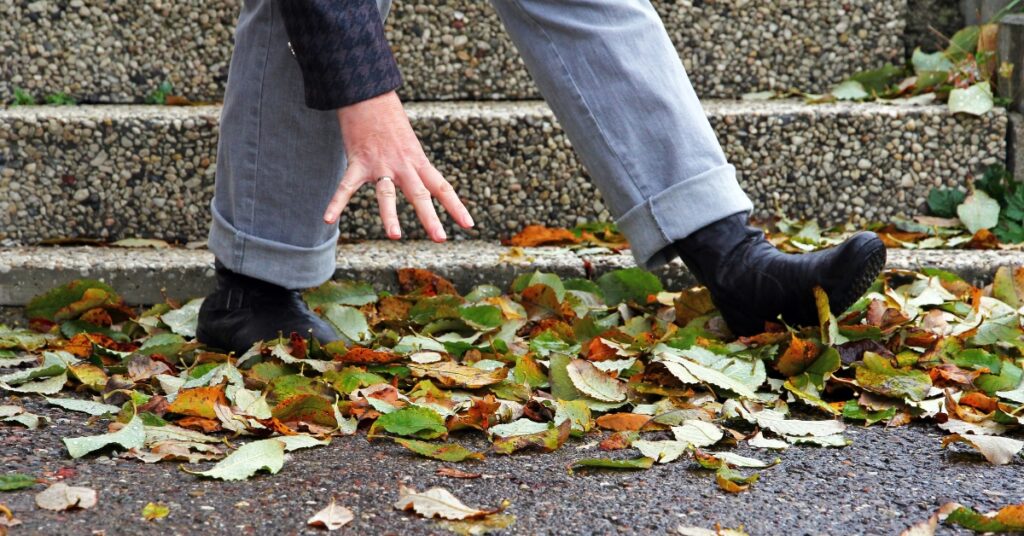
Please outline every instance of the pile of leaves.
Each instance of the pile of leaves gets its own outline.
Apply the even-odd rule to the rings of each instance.
[[[908,64],[899,67],[889,64],[879,69],[857,73],[834,87],[826,95],[806,95],[808,101],[814,103],[841,101],[875,101],[887,103],[928,104],[935,102],[946,102],[952,112],[983,115],[1001,102],[992,94],[999,77],[1006,78],[1012,76],[1014,65],[1000,59],[997,54],[997,41],[1000,19],[1017,8],[1020,0],[1013,0],[987,24],[968,26],[950,37],[947,49],[928,53],[916,48]]]
[[[838,318],[830,313],[825,292],[815,289],[821,324],[803,328],[768,322],[762,335],[732,337],[703,287],[668,293],[652,274],[635,268],[611,272],[594,281],[538,272],[519,276],[507,291],[484,284],[461,296],[450,282],[425,270],[400,270],[400,294],[379,292],[365,282],[333,281],[303,294],[307,303],[338,329],[343,339],[327,344],[293,335],[259,343],[238,357],[207,348],[194,339],[200,301],[163,303],[141,312],[126,306],[115,290],[98,281],[79,280],[34,299],[26,308],[29,329],[0,328],[0,393],[41,396],[54,406],[109,421],[108,434],[63,439],[73,459],[111,448],[144,464],[173,460],[198,477],[235,480],[282,469],[287,451],[326,445],[335,437],[365,432],[372,439],[394,441],[419,455],[455,463],[524,451],[552,452],[574,437],[598,440],[600,450],[636,453],[579,460],[569,469],[576,473],[601,468],[640,470],[685,459],[709,469],[719,487],[733,493],[748,489],[776,456],[742,457],[728,448],[742,443],[769,453],[795,445],[846,446],[846,422],[900,426],[920,419],[949,432],[941,446],[964,443],[991,463],[1006,464],[1018,457],[1024,443],[1008,436],[1024,423],[1021,307],[1024,303],[1024,270],[1000,269],[992,286],[979,289],[953,274],[939,271],[883,273],[864,297]],[[42,427],[47,419],[11,404],[0,407],[0,420],[11,426]],[[416,497],[436,506],[438,491],[404,490],[399,506],[432,517],[432,507],[416,508]],[[449,440],[465,433],[483,434],[491,441],[490,453],[476,452]],[[470,519],[494,518],[500,509],[476,510],[464,507]],[[248,438],[235,448],[224,438]]]

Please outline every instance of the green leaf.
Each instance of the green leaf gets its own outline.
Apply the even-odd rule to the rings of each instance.
[[[165,356],[174,356],[178,354],[186,343],[185,339],[180,335],[176,333],[161,333],[148,338],[139,349],[138,352],[148,356],[155,354],[159,354]]]
[[[378,297],[372,285],[368,283],[359,281],[331,281],[326,282],[320,286],[305,292],[303,297],[308,306],[313,309],[336,304],[359,307],[377,301]]]
[[[338,331],[341,334],[349,340],[356,343],[366,341],[372,338],[372,333],[365,316],[361,311],[353,307],[343,305],[333,304],[328,306],[325,312],[325,317]]]
[[[313,394],[297,394],[278,403],[271,411],[273,417],[278,419],[282,422],[306,422],[332,428],[336,427],[338,423],[334,415],[333,402],[324,396]]]
[[[35,478],[28,475],[13,473],[0,475],[0,491],[10,491],[28,488],[33,486],[37,483]]]
[[[957,209],[957,214],[970,233],[974,234],[983,229],[991,229],[998,224],[1001,205],[982,190],[975,190]]]
[[[602,469],[625,470],[644,470],[649,469],[654,465],[655,459],[645,456],[631,459],[623,459],[591,458],[579,460],[573,463],[572,470],[585,469]]]
[[[974,25],[963,28],[955,33],[946,52],[946,56],[953,62],[958,62],[962,61],[977,50],[981,32],[980,26]]]
[[[501,326],[503,317],[500,308],[490,305],[480,305],[478,306],[469,306],[460,308],[459,311],[460,316],[467,324],[476,329],[485,331],[493,329]]]
[[[944,52],[924,53],[920,48],[916,48],[912,56],[912,64],[917,75],[919,76],[927,72],[939,72],[948,73],[955,65],[951,62]]]
[[[276,474],[283,466],[284,461],[285,443],[280,440],[272,438],[248,443],[240,447],[210,469],[206,471],[193,471],[184,467],[185,471],[196,475],[230,481],[244,480],[249,478],[262,469],[272,474]]]
[[[839,84],[832,89],[830,94],[838,100],[862,100],[871,96],[861,83],[853,80],[848,80]]]
[[[483,460],[485,455],[471,451],[460,445],[454,444],[444,444],[413,440],[396,438],[395,441],[406,448],[414,452],[423,456],[448,462],[461,462],[468,459]]]
[[[923,400],[928,393],[932,385],[930,376],[923,371],[911,369],[898,369],[893,367],[889,359],[872,352],[865,352],[862,363],[856,365],[856,379],[859,386],[868,391],[886,396],[898,398],[907,398],[914,401]]]
[[[108,414],[115,415],[120,411],[119,407],[111,405],[87,400],[64,398],[50,398],[46,397],[45,399],[49,404],[60,407],[67,410],[85,413],[94,416],[100,416]]]
[[[995,102],[990,83],[986,81],[976,84],[966,89],[954,89],[950,92],[949,99],[949,108],[952,113],[965,113],[977,116],[983,115],[987,113],[995,107]]]
[[[995,395],[995,393],[1002,391],[1011,391],[1021,385],[1024,375],[1024,371],[1013,363],[1008,361],[1003,361],[998,374],[983,374],[976,378],[974,382],[975,386],[990,395]]]
[[[566,289],[564,284],[561,279],[557,274],[540,272],[538,271],[528,276],[521,276],[513,282],[513,292],[520,293],[527,288],[538,284],[547,286],[553,290],[558,301],[560,302],[564,300]]]
[[[192,338],[196,337],[196,331],[198,323],[198,315],[204,299],[193,299],[180,308],[169,311],[161,315],[161,321],[169,327],[171,331],[179,335]]]
[[[956,189],[946,189],[934,188],[929,193],[927,200],[930,214],[934,216],[946,218],[952,218],[957,216],[957,207],[965,201],[966,197],[966,193]]]
[[[534,448],[546,452],[552,452],[562,446],[569,437],[572,426],[570,419],[566,419],[556,426],[552,423],[546,423],[547,430],[534,433],[497,437],[494,441],[492,447],[495,452],[502,454],[508,454],[528,448]],[[491,432],[496,434],[492,427]]]
[[[859,82],[868,93],[874,95],[879,95],[885,93],[887,89],[896,82],[904,77],[906,73],[903,69],[887,63],[886,65],[878,69],[860,72],[850,77],[851,81]]]
[[[1024,531],[1024,517],[1020,513],[1020,506],[1007,506],[997,513],[987,515],[979,513],[968,507],[961,506],[947,516],[944,523],[948,525],[958,525],[979,533],[999,533]]]
[[[126,449],[138,449],[144,446],[146,434],[142,420],[136,416],[131,419],[128,424],[116,432],[92,436],[73,438],[64,438],[63,441],[71,458],[78,458],[95,451],[111,445],[118,445]]]
[[[573,358],[567,355],[559,353],[552,353],[549,358],[549,380],[551,387],[551,393],[556,399],[567,400],[574,400],[580,398],[582,395],[576,388],[567,370],[568,366]]]
[[[0,325],[0,349],[19,349],[27,351],[31,351],[36,350],[45,346],[47,341],[43,335],[29,330],[10,330],[6,326]]]
[[[630,443],[630,447],[638,449],[643,456],[653,459],[658,463],[669,463],[681,457],[687,450],[690,444],[684,441],[672,440],[649,441],[645,440],[636,440]]]
[[[396,435],[416,437],[422,439],[432,439],[444,436],[447,434],[444,418],[434,410],[420,406],[407,406],[396,411],[383,415],[375,421],[370,430],[369,435],[375,435],[378,428]]]
[[[648,296],[657,294],[663,290],[660,280],[649,272],[640,268],[630,268],[610,272],[603,275],[597,281],[604,295],[607,304],[613,306],[627,301],[642,305],[647,303]]]
[[[627,389],[625,384],[597,368],[592,362],[581,359],[575,359],[567,365],[566,371],[575,388],[580,392],[599,401],[610,402],[620,402],[625,400],[627,395]]]
[[[856,400],[851,400],[844,405],[842,414],[844,418],[852,420],[861,420],[865,421],[865,427],[883,421],[887,421],[896,415],[897,407],[891,407],[884,410],[872,411],[860,406]]]
[[[52,395],[61,391],[67,381],[67,373],[61,373],[61,374],[37,381],[24,383],[16,386],[12,386],[0,381],[0,389],[20,393],[30,393],[48,395]]]
[[[26,305],[25,312],[26,317],[32,319],[44,319],[52,321],[59,321],[76,317],[87,309],[97,307],[109,303],[118,303],[120,299],[114,290],[109,286],[99,281],[83,279],[73,281],[63,286],[55,288],[41,295],[34,298]]]

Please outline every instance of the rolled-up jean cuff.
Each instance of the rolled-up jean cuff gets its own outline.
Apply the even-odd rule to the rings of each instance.
[[[626,212],[618,221],[618,226],[630,242],[632,252],[638,266],[651,270],[668,263],[676,255],[668,247],[674,242],[709,224],[728,216],[753,210],[753,205],[738,183],[733,165],[725,165],[710,170],[672,186]]]
[[[335,231],[330,239],[319,245],[310,248],[300,247],[257,237],[238,230],[219,214],[211,202],[211,210],[213,217],[208,244],[215,257],[230,270],[245,275],[291,289],[300,289],[318,286],[332,277],[336,267],[337,245],[339,230]]]

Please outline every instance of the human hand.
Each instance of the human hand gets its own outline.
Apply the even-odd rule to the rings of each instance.
[[[469,229],[474,225],[473,219],[452,187],[428,160],[396,93],[391,92],[339,109],[338,115],[348,160],[348,167],[335,194],[329,204],[324,215],[325,224],[335,224],[353,195],[363,184],[375,182],[376,194],[381,219],[389,239],[400,239],[401,231],[396,208],[396,185],[412,204],[419,219],[431,240],[442,243],[447,237],[431,200],[435,197],[461,227]],[[377,180],[385,176],[391,179]]]

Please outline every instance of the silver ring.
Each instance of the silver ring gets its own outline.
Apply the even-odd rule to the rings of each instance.
[[[379,183],[384,180],[393,181],[392,177],[388,176],[381,176],[376,179],[376,182]]]

